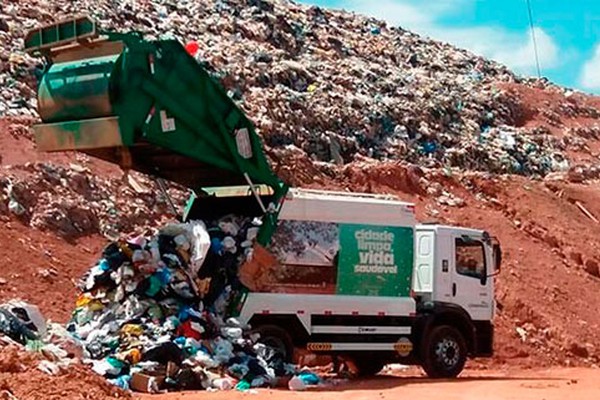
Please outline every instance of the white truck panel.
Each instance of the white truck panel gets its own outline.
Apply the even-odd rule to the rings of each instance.
[[[480,230],[440,225],[417,225],[417,237],[431,231],[435,236],[435,251],[437,255],[433,270],[433,280],[432,297],[433,301],[453,303],[461,306],[470,316],[474,320],[487,321],[493,318],[495,304],[494,297],[494,283],[492,278],[488,279],[486,285],[482,285],[479,279],[459,274],[456,269],[456,262],[455,239],[462,236],[467,236],[476,240],[481,240],[484,232]],[[485,253],[486,263],[488,267],[488,275],[492,272],[493,267],[491,250],[486,248]]]
[[[396,343],[368,343],[363,342],[359,343],[331,343],[331,351],[395,351]]]
[[[296,189],[291,191],[289,196],[285,200],[279,215],[279,219],[286,220],[311,221],[389,226],[401,226],[414,227],[416,223],[413,204],[380,196],[358,195],[351,196],[333,193],[314,191],[305,191]]]
[[[329,325],[323,326],[314,326],[313,324],[311,331],[314,334],[357,334],[361,335],[384,334],[390,335],[395,334],[399,335],[410,334],[412,330],[410,326],[333,326]]]
[[[311,315],[329,315],[392,316],[413,316],[416,311],[416,304],[413,298],[407,297],[379,297],[357,296],[316,295],[261,293],[249,293],[245,301],[239,318],[241,323],[248,323],[253,315],[268,314],[276,314],[297,315],[297,316],[309,334],[312,330],[311,321]]]
[[[454,268],[454,258],[455,258],[453,242],[454,238],[452,232],[445,229],[438,229],[436,236],[436,252],[437,256],[434,268],[434,287],[432,299],[435,301],[453,303],[452,287],[453,277],[452,269]]]

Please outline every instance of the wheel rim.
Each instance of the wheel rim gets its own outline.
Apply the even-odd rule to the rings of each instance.
[[[460,359],[460,347],[457,341],[451,338],[444,338],[438,342],[435,351],[436,358],[439,364],[446,369],[451,369],[455,367],[458,363]]]

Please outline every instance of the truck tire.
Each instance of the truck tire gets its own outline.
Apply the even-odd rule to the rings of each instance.
[[[433,328],[425,340],[422,350],[422,366],[429,378],[453,378],[458,376],[462,371],[466,362],[467,356],[467,347],[464,339],[462,335],[456,328],[446,325],[441,325]]]
[[[262,325],[252,331],[260,334],[260,338],[258,342],[274,349],[279,357],[285,362],[292,362],[293,358],[294,348],[293,342],[289,334],[285,330],[278,326],[274,325]]]
[[[358,356],[352,357],[352,361],[353,361],[357,369],[357,373],[358,377],[369,377],[377,375],[383,368],[388,363],[382,359],[375,356],[362,355]]]

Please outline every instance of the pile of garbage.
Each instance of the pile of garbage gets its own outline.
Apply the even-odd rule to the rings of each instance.
[[[301,5],[285,0],[160,0],[117,2],[106,0],[50,1],[3,4],[0,9],[0,82],[3,88],[0,97],[0,116],[35,114],[34,83],[39,60],[22,53],[25,30],[74,14],[87,13],[98,20],[101,27],[119,31],[138,30],[151,38],[163,35],[178,38],[183,44],[196,41],[196,57],[225,87],[256,125],[268,148],[269,157],[276,166],[288,164],[289,154],[301,154],[306,161],[336,166],[351,163],[356,155],[382,160],[401,160],[429,167],[454,167],[492,172],[544,175],[554,169],[553,159],[559,150],[549,141],[539,142],[535,131],[521,127],[526,110],[517,94],[503,89],[502,84],[513,82],[539,86],[540,81],[523,80],[501,65],[446,44],[421,37],[398,27],[390,27],[384,22],[356,14]],[[515,146],[496,145],[489,131],[502,126],[512,127],[519,138]]]
[[[233,390],[246,391],[261,387],[286,387],[293,391],[324,383],[320,376],[308,370],[299,370],[278,350],[260,343],[260,335],[231,316],[245,288],[238,277],[238,268],[252,257],[254,243],[261,224],[261,220],[230,215],[211,222],[194,221],[168,224],[149,237],[141,236],[113,241],[105,247],[100,258],[78,283],[81,290],[70,321],[65,325],[47,322],[36,306],[16,300],[0,305],[0,347],[3,353],[15,352],[43,375],[64,376],[80,370],[83,363],[118,389],[150,393],[186,390]],[[106,392],[114,393],[109,389],[102,388]],[[22,368],[15,363],[14,369]]]
[[[238,276],[238,266],[249,257],[260,225],[260,220],[228,216],[211,223],[196,221],[164,226],[154,237],[115,241],[104,249],[102,257],[81,281],[82,291],[67,329],[84,347],[84,359],[91,363],[93,369],[119,387],[148,392],[163,390],[247,390],[251,388],[278,385],[278,378],[295,374],[294,366],[286,364],[278,352],[257,342],[260,337],[229,316],[229,306],[242,288]]]

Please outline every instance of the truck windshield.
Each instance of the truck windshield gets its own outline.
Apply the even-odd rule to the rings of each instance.
[[[485,276],[486,270],[484,246],[482,242],[470,239],[466,240],[458,237],[455,241],[456,267],[457,274],[478,278]]]

